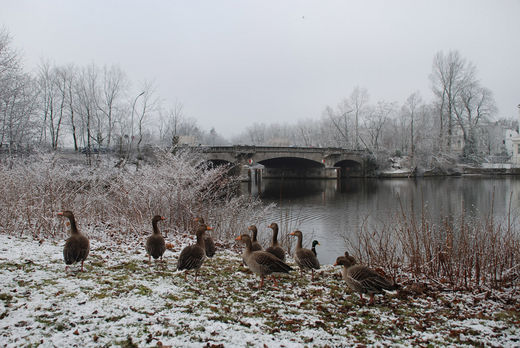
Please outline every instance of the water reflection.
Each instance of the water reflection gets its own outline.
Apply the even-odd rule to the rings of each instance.
[[[400,212],[420,214],[424,213],[431,218],[434,223],[440,223],[443,217],[450,216],[455,220],[464,212],[467,217],[492,215],[498,219],[503,219],[511,208],[512,216],[519,216],[520,186],[520,179],[516,177],[493,177],[465,176],[455,177],[406,179],[350,179],[338,181],[334,180],[311,180],[265,179],[256,184],[244,184],[242,191],[259,197],[266,203],[276,203],[277,207],[271,216],[264,222],[264,226],[273,221],[279,222],[282,234],[298,228],[304,232],[304,242],[309,248],[312,239],[318,239],[321,245],[317,251],[321,263],[332,263],[338,255],[343,254],[346,248],[346,241],[354,239],[357,230],[363,226],[370,229],[379,228],[390,225]],[[265,240],[269,239],[269,231],[260,229],[259,233]]]

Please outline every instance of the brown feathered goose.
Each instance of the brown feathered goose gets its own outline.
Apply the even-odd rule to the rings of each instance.
[[[57,214],[61,216],[68,218],[70,222],[71,235],[66,241],[63,251],[64,260],[66,265],[66,271],[68,268],[68,266],[77,262],[81,262],[81,271],[84,271],[83,266],[84,262],[88,255],[90,250],[90,246],[89,239],[78,231],[74,215],[71,211],[64,211]]]
[[[152,235],[147,238],[146,243],[146,251],[148,255],[149,262],[151,262],[151,256],[155,259],[160,258],[162,261],[162,257],[166,249],[166,245],[164,237],[161,234],[157,225],[159,221],[165,220],[165,218],[159,215],[155,215],[152,220],[153,231]]]
[[[302,247],[302,238],[303,240],[302,231],[297,230],[289,234],[298,237],[297,243],[294,254],[294,258],[299,267],[301,272],[301,276],[303,276],[303,269],[310,269],[312,273],[311,280],[312,282],[314,279],[314,270],[320,269],[320,265],[318,260],[316,256],[313,251]]]
[[[272,229],[273,231],[272,242],[270,246],[265,251],[270,253],[277,257],[284,262],[285,262],[285,253],[284,249],[280,246],[277,239],[278,235],[278,226],[277,224],[273,222],[267,227]]]
[[[252,246],[251,250],[254,251],[258,251],[263,249],[259,242],[257,240],[257,232],[258,234],[257,227],[254,225],[252,225],[248,227],[248,230],[252,231],[252,237],[251,242],[252,240]]]
[[[196,244],[187,246],[182,250],[178,261],[177,270],[186,270],[184,279],[186,279],[188,271],[194,269],[195,271],[195,281],[197,281],[198,272],[206,256],[204,240],[204,235],[206,230],[211,230],[211,227],[204,224],[200,224],[197,229],[196,234],[197,240]]]
[[[216,246],[213,239],[208,233],[204,234],[204,240],[206,256],[210,257],[210,258],[214,256],[216,251]],[[206,226],[203,218],[201,217],[197,217],[193,220],[200,225],[202,225]]]
[[[360,294],[360,299],[364,302],[363,294],[368,294],[370,297],[369,305],[374,303],[374,295],[380,293],[384,293],[384,290],[396,290],[400,288],[400,286],[394,282],[389,280],[380,274],[366,266],[357,264],[355,258],[349,255],[347,251],[344,256],[339,256],[333,266],[342,265],[342,276],[350,289]]]
[[[259,287],[262,288],[265,276],[274,273],[287,273],[292,270],[292,268],[270,253],[263,251],[252,251],[252,242],[250,236],[246,234],[243,234],[235,239],[245,243],[245,261],[250,270],[259,275],[261,279]],[[277,285],[276,279],[273,276],[273,278],[276,287]]]

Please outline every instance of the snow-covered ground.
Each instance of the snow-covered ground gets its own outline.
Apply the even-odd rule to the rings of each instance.
[[[185,282],[183,274],[175,271],[177,257],[183,246],[194,241],[189,236],[172,241],[176,246],[165,254],[166,262],[149,265],[142,246],[145,237],[132,243],[92,240],[90,254],[85,264],[86,272],[77,272],[77,267],[65,274],[62,256],[63,241],[37,240],[0,234],[0,346],[14,347],[39,345],[46,346],[206,346],[258,346],[262,347],[349,346],[358,344],[410,346],[423,345],[453,345],[520,346],[519,290],[493,291],[480,293],[428,291],[420,296],[412,291],[408,297],[392,294],[378,298],[374,306],[362,306],[357,295],[349,292],[340,277],[339,269],[329,265],[323,266],[316,281],[311,284],[309,273],[303,280],[296,271],[282,278],[279,289],[273,289],[269,280],[262,290],[257,289],[258,278],[241,266],[241,258],[237,250],[220,250],[215,258],[207,260],[196,284],[191,274]]]

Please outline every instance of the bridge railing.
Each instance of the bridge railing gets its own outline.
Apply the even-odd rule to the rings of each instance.
[[[335,147],[309,147],[287,146],[265,146],[243,145],[214,146],[206,145],[202,145],[195,148],[202,150],[204,152],[218,152],[216,153],[225,152],[250,153],[263,152],[301,152],[324,153],[338,153],[343,154],[347,153],[366,154],[367,150],[358,150]]]

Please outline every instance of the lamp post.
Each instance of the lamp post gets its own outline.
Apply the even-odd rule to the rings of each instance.
[[[131,122],[131,136],[129,142],[127,154],[127,159],[129,158],[133,142],[134,136],[134,119],[135,107],[137,100],[140,96],[144,95],[145,91],[144,91],[137,95],[132,105]]]

